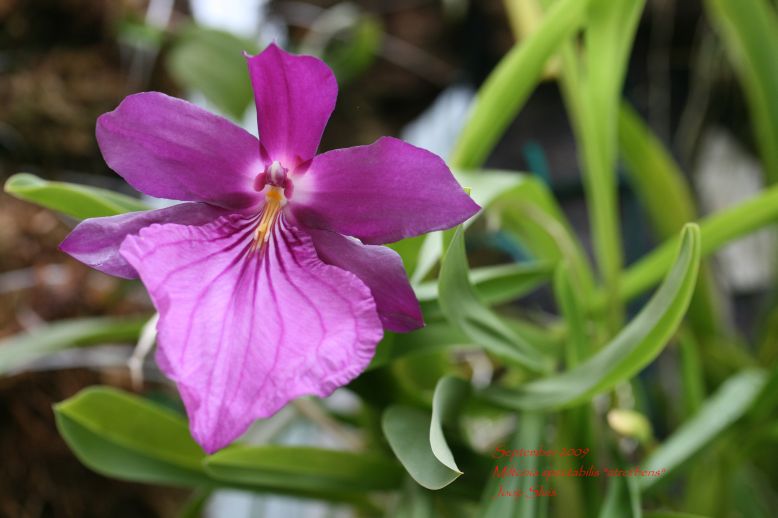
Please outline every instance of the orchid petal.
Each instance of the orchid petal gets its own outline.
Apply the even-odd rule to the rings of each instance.
[[[153,225],[126,239],[120,251],[139,272],[160,314],[158,361],[164,372],[177,383],[188,413],[193,437],[210,453],[224,447],[244,432],[254,419],[271,416],[292,399],[305,395],[326,396],[358,375],[367,366],[383,333],[370,291],[355,275],[320,261],[309,236],[279,219],[261,255],[252,249],[255,221],[234,215],[219,218],[214,223],[198,227],[171,224]]]
[[[337,94],[337,82],[331,70],[321,61],[311,56],[298,56],[287,53],[272,43],[261,53],[253,57],[247,56],[248,66],[256,102],[259,133],[262,144],[270,159],[278,161],[286,167],[292,169],[301,163],[310,160],[315,154],[325,127],[335,105]]]
[[[475,214],[480,209],[459,185],[442,159],[432,153],[394,138],[384,137],[369,145],[331,151],[315,157],[305,174],[295,180],[294,197],[290,206],[301,223],[308,227],[325,229],[356,237],[366,244],[382,244],[457,225]]]
[[[99,146],[107,164],[137,190],[155,197],[180,200],[208,202],[223,207],[239,210],[255,206],[260,199],[258,193],[253,190],[253,180],[263,169],[259,156],[257,139],[241,128],[221,117],[212,114],[186,101],[155,92],[147,92],[129,96],[113,111],[102,115],[98,120],[96,134]]]
[[[173,222],[185,225],[199,225],[211,222],[224,213],[224,210],[202,203],[183,203],[162,209],[128,213],[112,216],[87,219],[78,224],[60,245],[60,249],[86,265],[108,274],[128,279],[138,278],[138,273],[124,258],[119,252],[119,247],[127,236],[136,234],[143,228],[155,223],[168,223]]]
[[[314,245],[319,256],[324,262],[351,272],[361,279],[371,290],[379,316],[385,328],[395,332],[407,332],[424,326],[423,316],[418,301],[410,284],[400,256],[394,251],[384,246],[364,245],[357,240],[324,230],[305,229],[313,239]]]

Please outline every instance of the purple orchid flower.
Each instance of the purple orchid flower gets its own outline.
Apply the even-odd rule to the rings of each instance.
[[[152,196],[188,201],[168,208],[85,220],[61,243],[61,249],[91,267],[119,277],[142,279],[159,313],[157,361],[164,373],[177,384],[189,417],[192,435],[209,454],[227,445],[244,432],[254,419],[271,416],[292,399],[305,395],[327,396],[359,375],[370,362],[384,329],[403,332],[423,326],[422,315],[398,254],[382,244],[460,224],[480,209],[458,184],[440,157],[394,138],[381,138],[373,144],[315,154],[337,97],[337,83],[330,69],[316,57],[291,55],[272,44],[259,55],[247,58],[257,109],[260,141],[234,124],[182,100],[152,91],[129,96],[113,111],[98,118],[96,136],[106,163],[136,189]]]

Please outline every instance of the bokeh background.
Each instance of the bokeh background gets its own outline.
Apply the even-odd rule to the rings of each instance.
[[[385,0],[342,2],[323,0],[150,0],[0,0],[0,181],[22,170],[47,179],[83,183],[134,194],[103,162],[94,138],[95,119],[133,92],[156,90],[186,98],[255,130],[255,114],[240,50],[256,52],[272,40],[291,50],[319,55],[334,68],[340,87],[338,103],[322,142],[322,150],[366,144],[383,135],[399,136],[446,156],[452,147],[476,90],[499,60],[528,29],[531,18],[512,0]],[[649,0],[641,19],[623,93],[687,173],[703,215],[758,193],[763,181],[745,97],[724,43],[700,0]],[[75,459],[56,431],[51,406],[86,386],[101,383],[133,390],[125,364],[134,344],[114,337],[102,346],[51,355],[0,376],[0,516],[174,516],[189,496],[185,491],[114,481],[89,471]],[[130,327],[151,309],[142,286],[95,272],[56,250],[74,222],[0,192],[0,340],[65,318],[109,315],[125,318]],[[535,92],[488,159],[487,167],[531,172],[551,186],[585,244],[589,246],[588,225],[575,144],[551,64],[546,71],[549,78]],[[734,332],[751,341],[770,340],[771,330],[759,325],[771,303],[773,239],[769,231],[741,240],[717,255],[714,274]],[[621,181],[623,239],[628,264],[658,243],[628,182]],[[473,260],[482,264],[525,258],[523,250],[497,233],[483,232],[472,239]],[[540,290],[522,301],[524,311],[538,315],[554,309],[550,291]],[[145,390],[162,401],[175,401],[169,390],[155,381],[153,371]],[[652,423],[661,437],[664,424],[661,415]]]

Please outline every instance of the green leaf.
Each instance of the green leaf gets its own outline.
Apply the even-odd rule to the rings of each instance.
[[[457,466],[443,433],[443,424],[454,426],[465,399],[470,395],[470,385],[464,380],[451,376],[447,376],[440,379],[437,384],[433,396],[431,423],[430,428],[429,439],[432,451],[436,458],[451,470],[462,473]]]
[[[629,177],[636,193],[647,212],[659,239],[665,239],[675,236],[685,223],[697,220],[697,210],[686,179],[678,166],[659,140],[629,105],[623,102],[619,111],[619,145],[629,173]]]
[[[368,70],[375,60],[381,49],[383,30],[379,19],[366,14],[360,14],[351,26],[344,31],[339,31],[339,37],[333,37],[323,55],[323,59],[333,70],[340,85],[345,84],[357,78]],[[328,11],[333,11],[338,5]]]
[[[667,343],[683,318],[694,289],[700,258],[700,233],[697,225],[687,225],[682,234],[681,245],[675,262],[662,285],[638,315],[608,344],[593,356],[577,366],[560,374],[530,382],[516,389],[490,388],[483,392],[484,398],[507,408],[520,409],[543,409],[572,407],[613,386],[637,373],[655,358]]]
[[[230,33],[219,30],[190,25],[180,32],[167,58],[167,66],[171,74],[183,87],[199,91],[220,110],[236,120],[240,120],[253,98],[253,94],[243,53],[257,54],[258,47],[251,41],[242,39]]]
[[[137,199],[104,189],[69,183],[48,181],[28,173],[20,173],[12,176],[5,183],[5,191],[17,198],[34,203],[77,219],[110,216],[136,211],[147,210],[151,208]]]
[[[579,296],[572,282],[568,265],[561,262],[555,273],[554,282],[554,294],[561,316],[567,325],[566,353],[565,358],[567,368],[574,367],[589,355],[589,341],[586,331],[586,321]]]
[[[189,434],[186,421],[171,411],[138,397],[107,387],[92,387],[83,390],[73,397],[55,406],[54,410],[58,429],[68,445],[81,462],[101,474],[124,480],[184,486],[210,484],[210,480],[203,471],[202,464],[205,455]]]
[[[458,478],[462,473],[457,466],[443,433],[443,424],[454,424],[461,408],[463,400],[471,392],[468,383],[455,377],[448,376],[439,380],[434,390],[432,414],[415,408],[398,405],[391,406],[384,413],[382,421],[383,432],[394,453],[414,480],[427,489],[438,490],[448,485]]]
[[[10,337],[0,341],[0,375],[24,368],[24,365],[47,355],[70,347],[120,341],[135,342],[148,317],[140,318],[130,317],[116,318],[100,317],[57,321],[35,330]]]
[[[469,272],[469,279],[480,300],[489,306],[496,305],[512,301],[532,291],[550,278],[553,271],[552,266],[546,262],[534,262],[532,263],[514,263],[483,267],[474,269]],[[438,281],[429,281],[416,286],[414,290],[422,308],[426,320],[437,317],[442,316],[438,300]]]
[[[464,246],[463,229],[459,225],[442,260],[439,278],[439,301],[441,309],[450,323],[460,329],[476,343],[499,357],[519,364],[536,371],[542,370],[547,367],[548,363],[541,354],[508,326],[492,311],[480,301],[469,280],[467,259]]]
[[[472,345],[470,339],[458,329],[444,322],[428,322],[424,327],[409,333],[396,334],[387,332],[377,348],[376,354],[370,364],[368,370],[385,366],[403,357],[429,353],[450,347]]]
[[[593,250],[605,285],[606,293],[617,294],[623,260],[622,253],[618,196],[618,183],[616,177],[618,122],[617,118],[619,99],[629,54],[643,4],[643,0],[597,0],[592,2],[585,30],[585,74],[582,79],[580,92],[581,98],[577,104],[580,111],[576,116],[579,123],[577,137],[581,145],[585,191],[592,231]],[[622,309],[618,300],[611,300],[609,322],[613,328],[620,323]]]
[[[728,242],[761,228],[778,222],[778,185],[765,190],[751,199],[707,217],[699,222],[702,239],[702,256],[706,257]],[[624,273],[620,288],[619,296],[628,301],[649,289],[659,281],[672,262],[673,253],[677,246],[677,237],[668,241],[637,262]],[[609,303],[605,292],[595,293],[592,304],[593,311],[599,311]]]
[[[430,414],[421,410],[405,406],[395,405],[389,407],[383,414],[382,424],[383,432],[393,451],[399,460],[414,480],[427,489],[437,490],[449,485],[462,474],[458,471],[452,470],[438,460],[432,451],[429,439],[431,420]]]
[[[766,0],[706,0],[705,4],[707,13],[715,24],[719,26],[731,61],[739,76],[749,104],[749,113],[766,174],[770,183],[778,182],[778,98],[778,66],[778,17],[775,10],[775,5]]]
[[[662,477],[644,477],[639,480],[641,491],[647,491],[674,470],[682,466],[694,455],[747,412],[767,381],[767,373],[757,370],[746,370],[728,379],[703,405],[699,412],[692,416],[646,459],[641,465],[641,469],[666,471]]]
[[[654,511],[642,513],[644,518],[709,518],[702,515],[679,512],[669,511]]]
[[[511,50],[500,62],[487,79],[479,91],[467,122],[454,149],[450,163],[457,168],[472,168],[481,166],[508,125],[514,118],[540,79],[545,64],[557,49],[583,23],[589,0],[561,0],[548,12],[535,32]]]
[[[295,493],[299,491],[321,495],[397,489],[402,485],[403,471],[397,463],[387,458],[369,453],[342,451],[303,446],[264,445],[259,446],[234,445],[205,458],[205,471],[217,480],[234,485]]]
[[[604,502],[599,514],[600,518],[625,517],[639,518],[643,515],[639,505],[639,492],[630,490],[629,484],[635,485],[632,478],[613,477],[608,479],[608,486]],[[637,501],[633,500],[633,493]]]
[[[593,285],[591,268],[581,245],[553,195],[542,182],[528,175],[522,175],[520,182],[494,199],[488,209],[489,215],[495,217],[508,234],[515,237],[537,260],[550,263],[554,268],[561,259],[568,262],[573,276],[581,288],[583,297],[588,298]]]
[[[633,188],[647,214],[657,237],[661,239],[667,239],[674,236],[686,223],[697,219],[697,210],[687,181],[679,167],[660,141],[634,110],[627,103],[623,103],[619,112],[619,142]],[[698,336],[721,334],[718,323],[720,319],[718,310],[717,289],[704,265],[689,311],[690,326]]]
[[[485,518],[501,518],[505,517],[526,518],[536,516],[536,507],[538,499],[528,498],[530,486],[536,484],[536,477],[497,476],[492,472],[486,485],[481,500],[481,511],[479,515]],[[546,419],[544,415],[531,412],[525,412],[520,415],[517,429],[507,449],[513,450],[528,449],[535,449],[542,444],[544,436],[543,432]],[[542,472],[539,456],[520,457],[518,462],[505,462],[505,458],[494,461],[492,469],[501,473],[504,467],[514,467],[515,469]],[[501,487],[504,493],[515,494],[516,490],[522,492],[520,497],[497,496]]]

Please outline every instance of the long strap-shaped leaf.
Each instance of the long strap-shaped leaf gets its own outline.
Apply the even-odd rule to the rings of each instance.
[[[656,357],[676,330],[686,311],[695,285],[700,259],[700,233],[697,225],[689,224],[683,230],[680,249],[674,264],[662,285],[643,309],[613,340],[596,354],[576,367],[561,374],[528,383],[516,389],[490,388],[482,393],[483,397],[497,404],[513,409],[542,409],[570,407],[589,399],[594,395],[610,388],[635,374]]]
[[[759,370],[745,370],[731,377],[705,402],[700,410],[688,420],[645,460],[641,467],[645,470],[666,470],[662,478],[652,477],[641,478],[639,482],[641,490],[645,491],[651,489],[670,472],[679,467],[743,415],[749,410],[767,381],[766,372]]]
[[[110,342],[132,342],[136,341],[144,324],[149,318],[125,317],[120,318],[108,317],[94,317],[55,321],[39,329],[13,336],[0,341],[0,376],[12,372],[23,370],[30,363],[38,359],[71,347]]]
[[[750,115],[768,180],[772,183],[778,182],[778,99],[775,92],[778,88],[778,18],[775,8],[768,0],[706,0],[705,4],[707,13],[720,28],[732,63],[738,73],[749,104]]]
[[[235,445],[208,457],[190,436],[185,420],[175,413],[142,398],[107,387],[92,387],[55,406],[55,414],[59,431],[76,456],[91,469],[111,477],[140,482],[184,486],[228,487],[254,491],[266,491],[350,503],[371,508],[364,491],[398,489],[402,481],[402,470],[396,462],[380,455],[307,447],[268,445],[250,447]]]
[[[451,165],[460,168],[478,167],[483,163],[505,129],[524,103],[532,90],[540,79],[545,63],[559,47],[583,22],[590,0],[562,0],[557,2],[544,18],[537,30],[525,40],[514,47],[500,62],[479,91],[468,121],[452,154]]]
[[[151,209],[139,200],[108,190],[89,186],[69,183],[47,181],[29,173],[20,173],[13,176],[7,180],[4,187],[6,192],[20,199],[40,205],[78,219],[116,215],[128,212],[146,210]]]
[[[479,300],[469,280],[467,259],[464,246],[463,229],[461,225],[456,230],[442,261],[439,279],[439,303],[444,314],[451,324],[460,329],[476,343],[503,359],[514,362],[536,371],[543,370],[547,364],[544,357],[510,328],[489,308]]]

